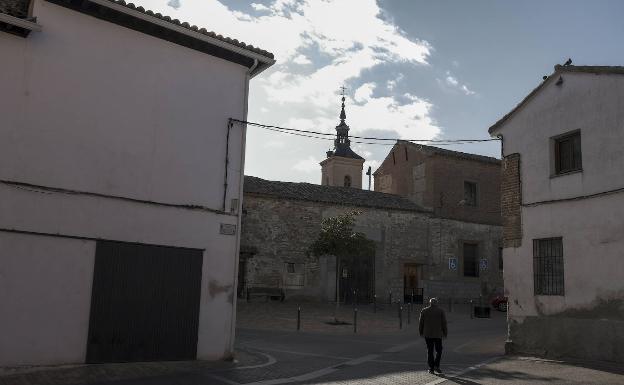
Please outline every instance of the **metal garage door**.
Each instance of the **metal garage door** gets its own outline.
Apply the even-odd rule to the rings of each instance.
[[[104,241],[97,241],[87,352],[87,363],[146,361],[171,360],[191,360],[196,359],[202,261],[203,252],[199,250]]]

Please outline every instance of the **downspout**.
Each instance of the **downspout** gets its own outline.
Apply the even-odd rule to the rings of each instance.
[[[237,223],[236,242],[234,260],[234,272],[233,279],[234,285],[232,289],[232,312],[230,338],[230,351],[233,356],[234,349],[237,303],[238,274],[240,247],[242,214],[243,194],[244,172],[246,141],[246,124],[241,124],[241,147],[239,191],[237,217]],[[258,60],[254,58],[254,63],[246,73],[244,85],[244,106],[243,119],[247,122],[248,112],[249,85],[253,72],[258,67]]]

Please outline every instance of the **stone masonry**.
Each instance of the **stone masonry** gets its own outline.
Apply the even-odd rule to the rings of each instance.
[[[501,189],[501,207],[503,218],[503,243],[504,247],[517,247],[521,246],[522,234],[521,205],[522,200],[520,174],[520,154],[509,154],[504,159],[502,168]]]

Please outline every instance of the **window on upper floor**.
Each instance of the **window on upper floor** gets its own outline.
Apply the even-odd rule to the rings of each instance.
[[[533,240],[533,263],[534,285],[534,295],[564,295],[564,272],[563,255],[562,238],[550,238],[546,239],[537,239]]]
[[[473,182],[465,181],[464,182],[464,205],[467,206],[477,206],[477,184]]]
[[[347,174],[344,178],[344,187],[351,187],[352,183],[351,177],[348,175]]]
[[[581,170],[582,168],[581,143],[581,135],[579,130],[575,132],[554,138],[555,174],[561,174]]]

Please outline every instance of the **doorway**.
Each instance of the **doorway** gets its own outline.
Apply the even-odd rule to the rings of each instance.
[[[421,304],[423,301],[423,290],[420,286],[422,278],[422,265],[411,263],[406,263],[403,270],[404,274],[404,297],[403,299],[405,303],[417,303]]]
[[[203,254],[203,250],[104,241],[97,241],[96,250],[86,362],[91,363],[179,360],[192,360],[196,359]]]

